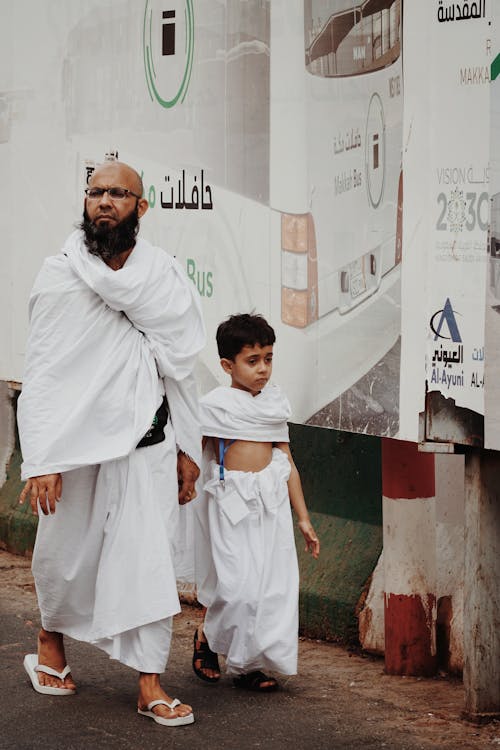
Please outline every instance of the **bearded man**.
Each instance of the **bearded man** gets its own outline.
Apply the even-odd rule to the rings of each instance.
[[[19,402],[18,419],[23,457],[22,477],[27,480],[19,501],[29,500],[39,522],[32,564],[42,621],[37,654],[28,654],[23,662],[36,692],[53,695],[71,695],[77,690],[65,658],[63,635],[96,645],[117,660],[139,672],[138,712],[164,725],[190,724],[194,719],[191,707],[171,698],[159,685],[170,651],[172,616],[180,610],[172,554],[179,506],[194,498],[201,448],[193,368],[197,355],[206,343],[198,294],[175,259],[137,235],[140,220],[148,208],[139,174],[125,163],[109,162],[94,170],[86,191],[84,217],[79,229],[71,234],[59,255],[46,258],[30,297],[30,328],[22,393]]]

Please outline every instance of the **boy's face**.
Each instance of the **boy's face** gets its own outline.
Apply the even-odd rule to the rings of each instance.
[[[231,376],[231,386],[249,392],[255,396],[262,390],[271,377],[272,369],[273,345],[270,345],[262,347],[258,344],[254,346],[245,346],[236,356],[234,360],[226,359],[221,359],[221,364],[225,372]]]

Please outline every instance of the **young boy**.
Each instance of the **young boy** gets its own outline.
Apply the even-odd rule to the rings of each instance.
[[[202,398],[200,404],[205,464],[203,487],[195,512],[196,536],[196,572],[198,600],[206,609],[204,620],[194,634],[193,668],[198,677],[208,682],[216,682],[221,676],[217,654],[224,654],[227,671],[236,686],[261,692],[276,690],[277,680],[264,672],[270,671],[285,675],[296,674],[298,638],[298,568],[290,503],[294,510],[308,549],[316,559],[321,546],[309,518],[298,472],[290,453],[287,421],[291,412],[289,402],[277,386],[270,383],[275,333],[260,315],[233,315],[219,326],[216,339],[222,367],[231,379],[231,387],[218,387]]]

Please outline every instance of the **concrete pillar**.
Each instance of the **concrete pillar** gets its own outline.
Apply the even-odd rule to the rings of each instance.
[[[385,667],[387,674],[429,676],[437,671],[436,633],[436,540],[434,455],[419,452],[417,444],[384,438],[382,442],[383,533],[385,586]]]
[[[465,463],[465,567],[464,590],[464,660],[465,714],[467,718],[479,721],[500,717],[500,452],[469,448],[466,452]]]
[[[14,448],[15,438],[15,430],[14,423],[15,421],[12,400],[13,391],[9,384],[4,381],[0,381],[0,488],[6,479],[6,469]]]
[[[463,592],[464,570],[464,515],[465,511],[464,468],[464,454],[442,454],[436,453],[435,458],[436,502],[436,563],[437,573],[436,586],[437,608],[436,638],[438,659],[438,666],[448,673],[462,675],[463,669]]]

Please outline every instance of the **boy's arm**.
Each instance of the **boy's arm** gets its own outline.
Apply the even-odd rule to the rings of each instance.
[[[291,471],[288,483],[288,491],[292,507],[297,516],[299,528],[306,542],[306,551],[310,551],[315,560],[318,556],[320,551],[320,542],[312,525],[309,516],[303,492],[299,473],[294,462],[288,443],[277,443],[276,446],[288,455],[291,467]]]

